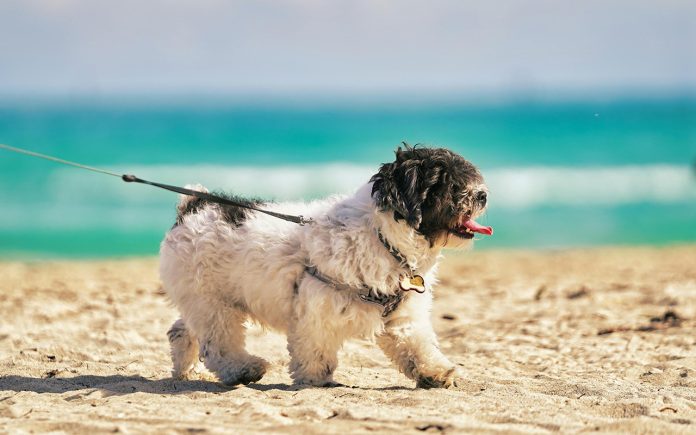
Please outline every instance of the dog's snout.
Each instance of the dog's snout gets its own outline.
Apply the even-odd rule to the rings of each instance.
[[[476,194],[476,200],[481,206],[485,206],[487,202],[487,194],[485,191],[481,191]]]

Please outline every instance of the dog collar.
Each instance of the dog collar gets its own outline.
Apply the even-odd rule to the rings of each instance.
[[[425,290],[425,283],[423,277],[416,273],[416,268],[411,265],[403,254],[396,248],[388,242],[380,230],[378,228],[376,232],[380,241],[388,251],[399,263],[400,267],[407,269],[407,275],[401,276],[399,282],[401,290],[406,291],[412,290],[422,294]]]

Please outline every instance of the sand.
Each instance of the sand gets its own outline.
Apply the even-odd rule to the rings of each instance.
[[[459,365],[466,378],[461,388],[446,390],[416,390],[413,383],[395,370],[375,346],[366,340],[349,341],[341,352],[336,379],[350,387],[297,389],[291,385],[286,369],[288,358],[284,337],[252,327],[249,332],[250,349],[275,364],[260,383],[238,388],[223,387],[202,370],[198,381],[172,381],[165,332],[177,315],[159,289],[156,259],[66,262],[0,263],[0,432],[131,433],[183,433],[278,432],[309,433],[426,432],[529,433],[597,431],[635,433],[696,433],[696,245],[664,248],[621,248],[550,252],[475,252],[449,255],[444,262],[433,315],[443,351]]]

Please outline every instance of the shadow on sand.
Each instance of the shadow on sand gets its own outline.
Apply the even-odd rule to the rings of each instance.
[[[84,375],[63,378],[59,377],[39,378],[12,375],[0,377],[0,391],[13,391],[18,392],[27,391],[39,393],[61,393],[91,389],[99,390],[110,395],[130,394],[139,392],[157,394],[177,394],[195,391],[219,393],[234,389],[219,383],[202,380],[193,380],[189,381],[177,380],[170,378],[153,380],[139,376],[112,375],[108,376]]]
[[[140,376],[134,376],[112,375],[108,376],[84,375],[63,378],[59,377],[39,378],[12,375],[0,377],[0,391],[47,393],[54,393],[59,394],[67,392],[93,389],[101,391],[109,396],[139,393],[162,394],[178,394],[192,392],[222,393],[232,391],[245,386],[230,387],[220,383],[203,380],[175,380],[171,378],[159,379],[150,379]],[[272,391],[297,391],[314,387],[275,383],[277,384],[250,384],[245,387],[263,392]],[[395,386],[376,388],[366,388],[354,386],[337,386],[326,389],[340,388],[344,389],[379,390],[411,390],[412,388],[400,386]]]

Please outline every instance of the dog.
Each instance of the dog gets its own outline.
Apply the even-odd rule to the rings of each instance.
[[[336,196],[308,203],[270,203],[227,196],[236,201],[268,210],[312,217],[312,223],[302,226],[243,208],[217,204],[196,197],[184,196],[179,203],[176,223],[162,241],[160,271],[164,290],[181,314],[168,333],[175,378],[188,379],[198,359],[226,385],[250,384],[261,380],[270,363],[245,350],[245,322],[249,320],[286,334],[290,357],[289,372],[296,385],[335,386],[333,375],[337,365],[337,353],[346,339],[371,336],[400,371],[422,388],[455,386],[460,376],[455,365],[441,353],[430,319],[432,292],[442,248],[465,248],[471,245],[475,233],[491,234],[493,230],[474,221],[486,210],[488,192],[478,168],[458,154],[443,148],[412,147],[405,143],[395,151],[395,161],[381,165],[377,173],[352,196]],[[207,192],[201,185],[196,190]]]

